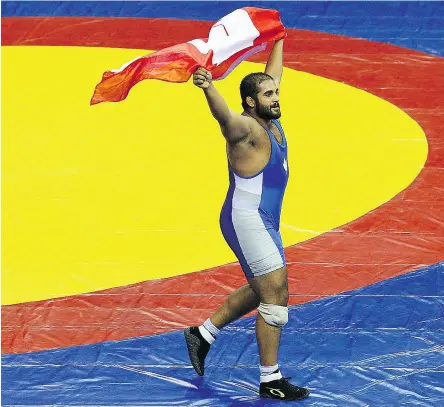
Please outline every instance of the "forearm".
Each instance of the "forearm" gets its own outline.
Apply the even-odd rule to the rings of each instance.
[[[231,116],[230,110],[229,110],[228,106],[223,98],[211,82],[208,88],[204,89],[204,93],[213,116],[219,123],[223,125],[223,124],[227,123]]]
[[[283,67],[283,45],[284,39],[279,39],[281,40],[276,41],[270,54],[265,69],[265,73],[271,76],[278,82],[279,82],[282,75]]]

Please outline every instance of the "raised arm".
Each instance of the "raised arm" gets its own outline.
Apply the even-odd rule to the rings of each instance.
[[[204,93],[213,116],[219,123],[223,134],[229,143],[235,143],[250,135],[250,129],[248,119],[229,109],[225,101],[213,84],[212,81],[211,73],[200,66],[193,75],[193,83],[199,88],[203,89]]]
[[[284,39],[280,39],[274,43],[273,49],[270,53],[265,69],[265,73],[273,77],[277,85],[279,86],[281,80],[283,69],[283,45]]]

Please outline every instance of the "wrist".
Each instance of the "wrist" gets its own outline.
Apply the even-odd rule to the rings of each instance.
[[[213,83],[211,82],[210,82],[208,87],[207,88],[203,88],[203,91],[206,93],[214,89]]]

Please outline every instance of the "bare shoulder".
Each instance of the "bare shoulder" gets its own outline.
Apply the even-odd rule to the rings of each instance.
[[[243,137],[225,137],[228,143],[232,148],[236,149],[247,150],[251,149],[257,151],[258,151],[267,146],[268,137],[264,129],[256,120],[249,116],[245,115],[238,115],[241,117],[239,119],[242,127],[247,126],[249,131],[246,133],[237,133],[236,130],[232,130],[236,135],[243,134]]]
[[[248,117],[231,110],[230,111],[230,119],[226,122],[221,125],[221,129],[224,136],[229,143],[235,143],[242,142],[246,141],[249,137],[252,131],[252,127],[254,124],[252,119]]]

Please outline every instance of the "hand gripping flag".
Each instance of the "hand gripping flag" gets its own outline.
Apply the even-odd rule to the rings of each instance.
[[[213,80],[221,79],[228,75],[238,64],[252,55],[265,49],[268,42],[280,39],[285,37],[285,29],[280,20],[278,11],[274,10],[249,7],[245,7],[236,10],[222,18],[212,26],[207,39],[195,39],[186,43],[179,44],[136,59],[125,64],[119,69],[105,72],[100,83],[96,87],[90,103],[92,105],[107,101],[117,102],[125,99],[133,86],[144,79],[156,79],[171,82],[186,82],[197,68],[201,66],[212,72]]]

